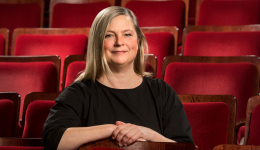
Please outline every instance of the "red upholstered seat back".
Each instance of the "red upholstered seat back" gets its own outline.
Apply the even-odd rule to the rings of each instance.
[[[40,20],[41,22],[41,9],[39,5],[35,3],[25,4],[1,4],[0,2],[0,28],[8,28],[10,32],[10,40],[11,42],[13,30],[16,28],[21,27],[26,27],[30,28],[37,27],[41,27]]]
[[[0,137],[11,137],[12,126],[13,120],[14,109],[14,105],[12,101],[10,100],[0,100],[0,121],[1,119],[0,128]]]
[[[185,63],[175,62],[171,63],[166,67],[164,80],[171,85],[174,90],[179,94],[217,95],[234,95],[237,99],[237,119],[245,118],[246,112],[246,108],[248,99],[253,96],[255,74],[257,74],[257,69],[253,64],[249,63]]]
[[[18,56],[23,55],[56,55],[60,56],[61,60],[61,72],[64,72],[63,71],[63,66],[65,58],[69,55],[83,55],[86,53],[87,37],[87,36],[83,34],[67,35],[34,35],[22,34],[17,37],[15,44],[15,48],[14,55]],[[62,80],[62,73],[60,75],[60,83]],[[61,91],[61,86],[60,89]]]
[[[57,76],[56,72],[56,68],[52,62],[26,62],[22,63],[18,62],[0,62],[0,85],[1,83],[0,90],[2,92],[9,92],[11,91],[19,93],[21,97],[20,115],[20,119],[22,118],[22,114],[24,99],[27,94],[31,92],[56,92],[55,86],[56,86],[57,81],[56,76]]]
[[[260,145],[260,132],[259,128],[260,124],[260,105],[257,105],[253,110],[251,116],[250,126],[249,135],[247,143],[247,145]]]
[[[1,33],[0,36],[0,55],[4,55],[5,47],[5,39],[3,35]]]
[[[192,129],[192,134],[195,145],[197,145],[200,150],[210,150],[214,148],[216,146],[220,144],[226,144],[227,142],[228,126],[229,117],[229,112],[227,104],[220,102],[209,102],[205,103],[183,103],[184,108],[188,119]]]
[[[184,55],[187,56],[234,56],[249,55],[253,55],[260,56],[260,41],[259,43],[260,35],[260,31],[256,31],[252,32],[248,31],[249,32],[192,32],[188,34],[187,34],[184,45]]]
[[[201,2],[199,10],[198,19],[197,25],[213,25],[218,26],[237,25],[260,24],[260,1],[256,0],[248,0],[244,1],[236,0],[206,0],[202,2]]]
[[[81,71],[84,71],[86,64],[86,62],[84,61],[76,61],[71,63],[70,63],[67,69],[67,73],[65,81],[65,87],[66,87],[73,83],[75,79],[79,76]]]
[[[162,68],[163,58],[167,56],[175,54],[174,53],[174,44],[170,41],[173,41],[173,37],[174,38],[171,33],[165,32],[162,32],[158,33],[145,33],[145,37],[146,37],[148,43],[149,51],[150,54],[154,54],[157,58],[157,78],[161,78],[161,72]]]
[[[138,23],[140,27],[146,27],[165,26],[176,26],[179,30],[179,35],[181,36],[182,35],[182,31],[185,25],[185,5],[183,1],[179,0],[175,0],[171,1],[130,1],[124,6],[127,8],[133,11],[133,12],[136,16],[138,20]],[[179,36],[179,41],[183,40]]]
[[[63,87],[66,87],[72,84],[77,77],[79,76],[82,71],[84,71],[86,65],[86,61],[75,61],[73,62],[72,62],[68,65],[67,70],[65,81],[65,86]],[[151,65],[147,62],[146,61],[145,70],[152,73],[153,69]]]
[[[107,7],[110,7],[110,4],[106,2],[95,2],[97,3],[77,4],[73,4],[59,3],[54,6],[53,13],[52,22],[51,27],[56,28],[64,28],[83,27],[91,27],[93,21],[97,14],[102,10]]]
[[[42,134],[42,131],[44,123],[45,122],[50,111],[50,109],[55,103],[55,101],[45,100],[34,100],[36,101],[32,101],[28,106],[26,111],[24,128],[22,136],[22,138],[41,138]]]

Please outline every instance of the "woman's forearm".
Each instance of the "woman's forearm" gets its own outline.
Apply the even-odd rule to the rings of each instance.
[[[147,137],[147,141],[156,142],[177,142],[175,141],[165,137],[162,135],[154,131],[149,131],[152,133],[147,135],[150,135]],[[152,130],[150,129],[149,129],[147,130]]]
[[[112,133],[116,127],[117,126],[112,124],[108,124],[106,125],[101,125],[89,127],[72,127],[67,129],[64,133],[60,141],[57,149],[59,150],[62,149],[77,149],[82,145],[86,143],[110,137],[112,134]]]

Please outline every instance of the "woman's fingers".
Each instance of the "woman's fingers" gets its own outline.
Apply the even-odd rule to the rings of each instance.
[[[116,141],[120,144],[119,145],[121,146],[126,145],[124,146],[129,145],[133,143],[139,139],[143,134],[143,133],[140,128],[139,126],[131,124],[128,123],[128,124],[119,125],[114,131],[112,135],[112,138],[117,140]],[[118,123],[119,122],[115,123],[118,124]]]

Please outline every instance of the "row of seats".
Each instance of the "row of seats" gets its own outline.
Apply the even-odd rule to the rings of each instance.
[[[141,27],[147,39],[149,48],[149,53],[155,55],[158,61],[157,78],[161,78],[161,68],[163,59],[165,56],[181,54],[184,56],[234,56],[253,55],[260,56],[260,44],[258,40],[260,37],[260,25],[250,25],[246,26],[227,26],[223,27],[211,26],[191,26],[184,29],[182,46],[177,49],[178,41],[178,29],[175,27],[151,27],[149,28]],[[84,55],[86,52],[87,39],[89,32],[89,28],[82,28],[52,29],[18,28],[13,32],[12,48],[11,55],[19,56],[28,55],[57,55],[61,57],[62,66],[61,67],[61,72],[63,69],[63,63],[66,56],[71,55]],[[8,40],[8,33],[5,29],[0,29],[0,52],[2,46],[2,53],[7,54],[8,48],[7,44]]]
[[[235,97],[230,95],[178,95],[183,105],[192,129],[193,137],[195,143],[200,150],[207,150],[212,149],[216,146],[222,144],[232,144],[234,139],[236,111],[237,101]],[[49,109],[55,104],[54,99],[58,97],[59,93],[50,93],[34,92],[27,95],[25,99],[25,104],[23,108],[23,121],[21,122],[22,128],[22,138],[41,138],[41,134],[44,123],[49,113]],[[256,96],[249,99],[247,106],[247,115],[244,136],[245,134],[245,144],[252,145],[260,145],[259,136],[259,132],[258,128],[260,124],[258,115],[260,110],[260,96]],[[13,118],[17,118],[17,110],[20,99],[19,94],[15,93],[0,93],[1,113],[13,115]],[[9,122],[8,127],[12,124],[18,126],[15,123],[19,120],[12,120],[12,116],[9,116],[1,125],[1,135],[3,132],[12,131],[12,135],[19,135],[19,133],[15,133],[17,130],[5,127],[3,126]],[[2,111],[8,106],[8,110]],[[10,106],[9,107],[10,103],[14,105]],[[13,107],[13,109],[9,108]]]

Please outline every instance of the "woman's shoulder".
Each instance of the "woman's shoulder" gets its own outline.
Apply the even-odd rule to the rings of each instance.
[[[145,79],[150,86],[155,88],[156,87],[160,88],[164,87],[168,87],[171,86],[167,84],[164,80],[156,78],[157,79],[153,79],[148,77],[144,77],[144,81]]]

